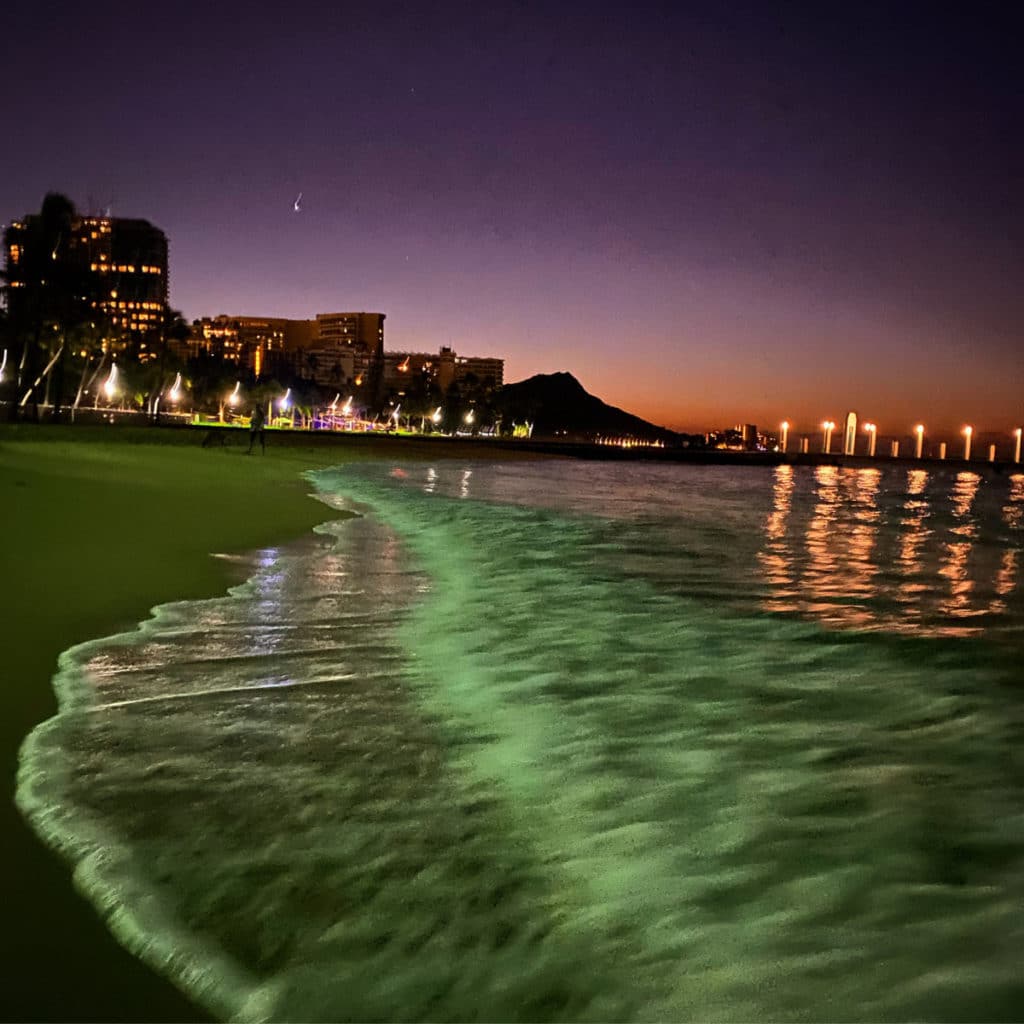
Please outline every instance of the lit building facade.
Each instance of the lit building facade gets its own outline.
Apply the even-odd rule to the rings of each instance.
[[[411,385],[429,385],[443,395],[455,384],[491,388],[503,385],[503,359],[487,357],[461,357],[451,347],[442,347],[438,353],[391,352],[384,349],[384,313],[318,313],[312,320],[222,315],[194,320],[190,339],[181,345],[179,355],[193,358],[204,355],[222,360],[257,375],[292,374],[327,388],[347,389],[373,402],[388,392],[405,392]]]
[[[159,334],[166,320],[168,292],[168,243],[164,233],[146,220],[105,217],[74,217],[71,222],[70,237],[58,240],[52,254],[53,261],[73,271],[77,279],[85,282],[86,300],[102,317],[109,347],[116,352],[131,346],[143,362],[154,355],[155,336]],[[11,224],[5,233],[9,305],[16,316],[20,291],[27,283],[24,257],[36,214]]]
[[[461,386],[470,383],[486,387],[500,387],[503,383],[503,359],[487,357],[460,357],[449,347],[442,347],[437,354],[397,352],[384,352],[383,384],[386,389],[400,390],[407,381],[421,375],[430,379],[442,394],[446,394],[452,384],[457,383]]]
[[[377,313],[359,312],[355,313],[325,313],[316,315],[315,346],[322,349],[337,349],[354,348],[361,349],[378,358],[382,356],[384,348],[384,326],[385,314]]]
[[[186,351],[181,354],[194,358],[203,355],[222,360],[252,372],[258,377],[290,363],[289,354],[306,348],[314,342],[316,321],[266,317],[232,316],[222,315],[194,320],[190,337],[184,346]]]
[[[381,365],[381,386],[384,392],[403,392],[417,384],[428,383],[444,395],[454,383],[479,385],[488,388],[503,385],[503,360],[491,358],[460,357],[450,348],[442,348],[439,353],[425,353],[385,351],[378,362],[370,352],[359,346],[342,345],[328,346],[317,344],[298,353],[294,365],[299,375],[326,387],[345,387],[360,388],[369,380],[375,365]]]
[[[359,389],[369,382],[374,362],[373,356],[361,348],[315,347],[303,350],[295,354],[296,372],[301,376],[321,386],[342,388]]]

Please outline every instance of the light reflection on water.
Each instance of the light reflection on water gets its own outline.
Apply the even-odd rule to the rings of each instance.
[[[903,633],[956,636],[978,635],[995,625],[991,618],[1008,614],[1008,600],[1017,588],[1021,521],[1024,504],[1024,476],[988,479],[969,471],[944,476],[921,469],[898,470],[819,468],[803,475],[803,494],[797,488],[798,471],[783,465],[774,471],[772,506],[763,520],[763,541],[757,557],[768,589],[762,604],[767,611],[800,613],[831,625]]]
[[[410,469],[409,484],[424,491],[529,505],[601,517],[614,523],[614,546],[632,558],[631,567],[676,592],[712,595],[739,609],[755,604],[768,612],[804,615],[833,627],[938,636],[978,636],[998,627],[1024,628],[1024,612],[1019,603],[1019,558],[1024,522],[1024,475],[897,467],[867,468],[777,466],[774,470],[635,465],[614,467],[568,464],[555,472],[534,468],[497,468],[471,483],[466,469],[440,483],[437,467]]]

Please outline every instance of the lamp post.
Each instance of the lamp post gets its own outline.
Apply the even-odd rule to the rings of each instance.
[[[924,425],[921,424],[917,424],[914,429],[916,436],[915,458],[922,459]]]
[[[973,430],[973,426],[968,425],[963,428],[963,433],[965,438],[964,453],[964,460],[969,462],[971,451],[971,445]]]
[[[787,450],[789,425],[788,421],[783,421],[780,426],[781,433],[780,444],[780,451],[784,454]]]
[[[875,423],[866,423],[863,428],[868,435],[868,456],[874,458],[876,453],[877,427]]]
[[[828,420],[823,422],[822,426],[823,430],[823,452],[826,454],[830,454],[830,450],[832,433],[835,427],[834,421]]]
[[[116,364],[112,363],[110,371],[106,380],[103,385],[103,390],[109,404],[115,396],[117,389],[117,384],[118,372]]]
[[[1021,459],[1022,433],[1022,428],[1019,427],[1014,430],[1015,442],[1015,446],[1014,463],[1020,463]]]

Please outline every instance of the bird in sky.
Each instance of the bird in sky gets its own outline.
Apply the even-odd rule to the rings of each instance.
[[[301,202],[303,194],[300,192],[294,202],[293,207],[295,212],[301,212]]]

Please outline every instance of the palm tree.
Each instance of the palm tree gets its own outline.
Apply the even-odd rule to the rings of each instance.
[[[90,317],[89,291],[90,283],[86,265],[74,245],[73,235],[78,215],[70,199],[58,192],[45,195],[39,214],[28,217],[23,225],[12,225],[5,231],[4,242],[7,252],[17,245],[18,258],[9,260],[4,276],[11,331],[20,342],[20,353],[17,362],[17,391],[11,417],[16,418],[18,406],[25,406],[31,397],[34,417],[38,419],[39,388],[45,378],[49,390],[51,373],[56,366],[54,381],[54,417],[59,416],[63,393],[67,342],[69,333]]]
[[[10,387],[11,371],[9,367],[9,352],[12,346],[9,334],[9,320],[6,309],[0,306],[0,395]]]

